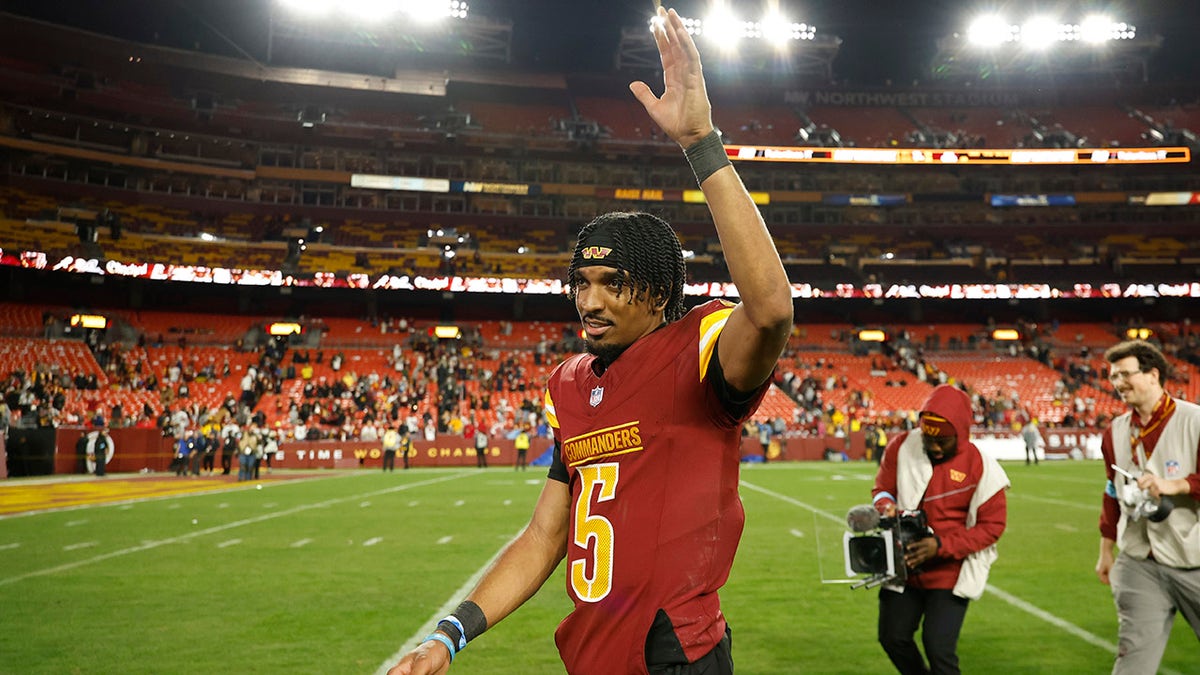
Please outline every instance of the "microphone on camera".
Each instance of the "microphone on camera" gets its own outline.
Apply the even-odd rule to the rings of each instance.
[[[846,519],[847,524],[851,531],[858,533],[865,533],[874,531],[878,529],[881,517],[879,512],[871,505],[857,505],[848,510]]]

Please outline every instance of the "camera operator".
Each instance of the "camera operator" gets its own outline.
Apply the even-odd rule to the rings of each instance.
[[[1111,385],[1131,410],[1115,418],[1103,434],[1101,447],[1108,479],[1100,519],[1100,549],[1096,572],[1102,582],[1111,585],[1119,622],[1118,653],[1112,673],[1156,673],[1170,635],[1175,614],[1179,610],[1200,638],[1200,501],[1200,406],[1172,398],[1163,388],[1171,367],[1160,351],[1148,342],[1136,340],[1119,343],[1105,353]],[[1120,553],[1114,557],[1114,549],[1119,543]]]
[[[990,566],[997,556],[996,543],[1006,527],[1006,501],[1007,475],[996,461],[983,453],[968,439],[973,413],[968,395],[951,385],[937,386],[922,406],[919,428],[894,437],[885,450],[873,491],[875,508],[885,516],[894,516],[898,510],[925,512],[930,534],[906,545],[904,562],[909,571],[903,584],[886,585],[881,589],[878,639],[899,673],[959,673],[957,643],[969,601],[982,596]],[[923,618],[922,642],[928,667],[913,638]]]

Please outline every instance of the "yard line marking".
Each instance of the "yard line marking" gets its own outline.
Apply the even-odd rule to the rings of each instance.
[[[89,521],[86,519],[77,520],[69,521],[64,525],[67,527],[73,527],[87,523]]]
[[[221,549],[239,544],[243,541],[239,538],[234,539],[228,540],[217,544],[217,548]]]
[[[19,547],[22,545],[18,542],[8,544],[0,545],[0,551],[11,550]]]
[[[800,530],[796,529],[791,529],[790,532],[793,536],[798,538],[802,538],[806,535]]]
[[[994,594],[1006,602],[1043,620],[1075,636],[1114,655],[1118,653],[1118,646],[1083,629],[1067,621],[1045,611],[988,583],[986,587],[988,592]],[[1160,666],[1158,672],[1164,675],[1181,675],[1179,672]]]
[[[1055,505],[1091,511],[1098,511],[1099,503],[1089,504],[1065,500],[1030,495],[1017,492],[1009,491],[1009,497],[1012,497]]]
[[[195,538],[302,512],[317,508],[326,508],[333,505],[360,500],[366,497],[393,493],[416,487],[422,487],[477,474],[473,472],[460,472],[432,479],[384,489],[365,494],[353,495],[295,507],[200,530],[178,536],[156,541],[146,542],[140,545],[94,556],[89,559],[67,563],[6,578],[0,578],[0,587],[8,585],[31,578],[49,575],[90,565],[103,561],[159,547],[168,544],[184,542]]]
[[[292,548],[299,548],[304,546],[314,541],[310,538],[306,538],[297,541],[289,545]]]
[[[369,546],[373,546],[383,541],[383,537],[373,537],[363,542],[363,547]]]
[[[44,508],[5,514],[0,514],[0,521],[14,518],[29,517],[45,514],[115,506],[118,510],[125,511],[132,509],[136,504],[212,495],[230,491],[243,489],[238,483],[225,489],[214,491],[185,492],[146,496],[140,496],[125,500],[106,502],[77,504],[68,506]],[[319,476],[291,479],[279,484],[280,486],[301,484],[317,480],[329,480],[362,476],[367,474],[347,473]],[[441,471],[438,469],[430,469],[430,471]]]
[[[446,544],[453,540],[453,537],[448,535],[449,536],[444,536],[440,538],[436,543],[440,545]]]
[[[438,620],[450,614],[457,606],[462,598],[476,586],[484,574],[496,561],[511,543],[521,534],[519,530],[481,567],[457,590],[451,594],[445,604],[436,610],[430,618],[421,624],[422,627],[435,624]],[[417,632],[401,645],[397,652],[386,659],[375,672],[375,675],[383,675],[405,655],[423,641],[428,632],[424,628],[420,628]]]
[[[63,548],[64,551],[72,551],[97,546],[99,542],[92,541],[87,542],[83,542],[65,546]]]
[[[1115,655],[1118,648],[1116,644],[1089,632],[1084,629],[1004,591],[988,583],[985,590],[1013,606],[1053,625],[1089,643]],[[816,514],[840,523],[843,519],[795,499],[752,484],[743,480],[740,484],[744,487],[809,510]],[[1182,675],[1168,669],[1160,668],[1160,672],[1166,675]]]
[[[826,518],[844,525],[845,519],[829,513],[819,508],[787,496],[753,484],[742,480],[740,483],[742,486],[805,509],[815,514]]]

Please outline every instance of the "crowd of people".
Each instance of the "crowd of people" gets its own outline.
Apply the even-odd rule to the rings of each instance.
[[[178,357],[166,364],[151,365],[144,346],[99,339],[88,344],[102,373],[74,371],[64,364],[40,362],[30,369],[14,369],[6,375],[3,396],[11,425],[47,427],[82,425],[100,413],[111,427],[156,427],[175,439],[187,429],[203,427],[214,417],[271,428],[283,440],[375,440],[391,425],[402,422],[416,437],[469,433],[479,426],[494,435],[512,436],[521,428],[535,429],[544,423],[540,395],[541,379],[555,361],[579,348],[576,343],[541,341],[533,349],[502,349],[485,344],[478,330],[468,331],[466,339],[453,343],[431,339],[406,319],[379,320],[380,333],[395,338],[385,369],[353,370],[343,351],[288,347],[284,341],[269,341],[252,350],[222,354],[181,346]],[[872,391],[853,381],[823,355],[809,356],[793,347],[784,355],[774,381],[797,405],[789,418],[764,419],[774,438],[827,436],[843,438],[870,427],[897,433],[915,427],[915,411],[883,409]],[[870,356],[872,373],[880,373],[889,387],[915,380],[935,385],[954,382],[972,396],[976,427],[1020,429],[1033,415],[1016,391],[975,390],[969,382],[955,381],[937,367],[938,345],[911,340],[902,332]],[[1027,339],[1014,345],[1010,358],[1033,358],[1061,373],[1049,392],[1063,412],[1062,421],[1038,420],[1042,426],[1100,427],[1108,420],[1093,396],[1080,392],[1084,384],[1106,392],[1104,376],[1088,346],[1052,346],[1049,339],[1054,326],[1021,325]],[[1181,335],[1156,341],[1166,354],[1200,364],[1200,337],[1184,325]],[[132,411],[118,402],[101,409],[102,390],[148,393]],[[213,385],[229,389],[221,406],[208,407],[196,393]]]

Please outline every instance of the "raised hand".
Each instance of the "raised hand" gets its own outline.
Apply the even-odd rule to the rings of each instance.
[[[712,132],[711,108],[702,71],[699,53],[692,38],[687,32],[681,19],[674,9],[667,10],[660,7],[652,28],[663,67],[664,91],[661,97],[656,96],[645,82],[637,81],[630,84],[630,90],[647,111],[654,122],[671,138],[684,148]]]

